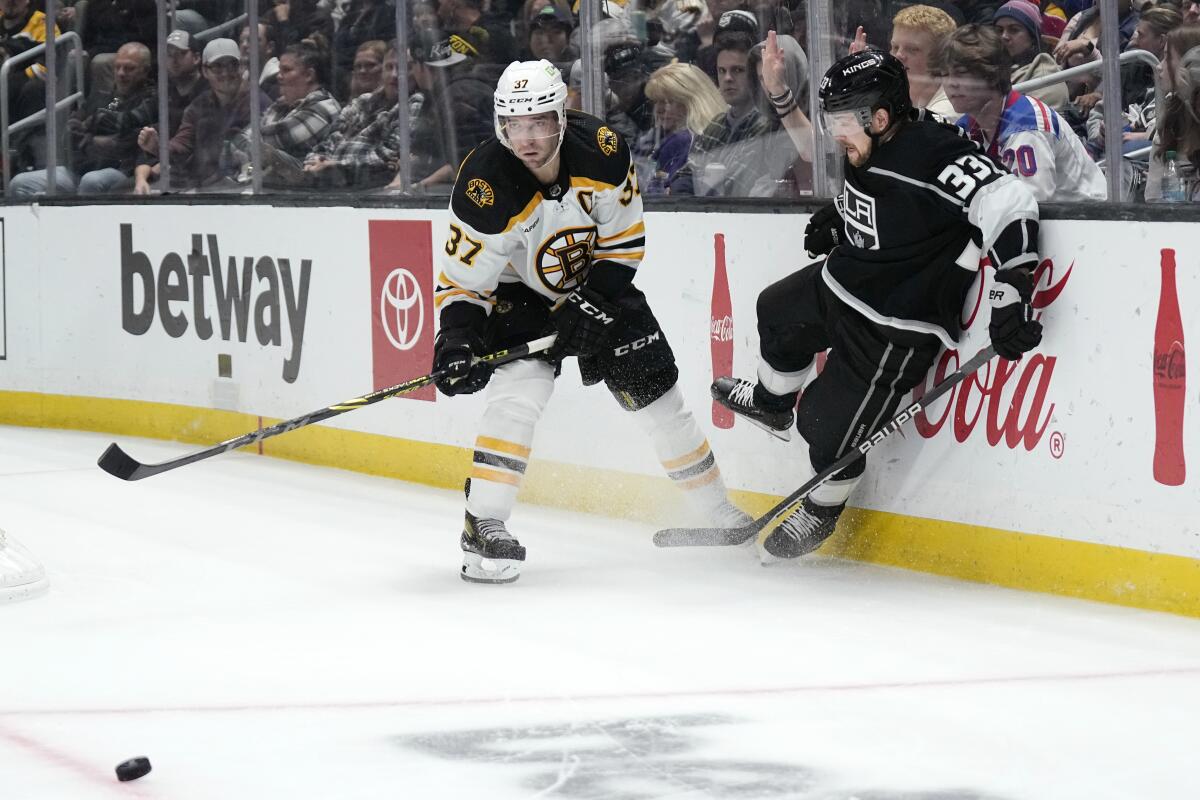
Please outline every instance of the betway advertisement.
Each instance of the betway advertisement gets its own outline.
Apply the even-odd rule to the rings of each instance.
[[[0,361],[0,389],[145,401],[202,409],[226,408],[283,420],[429,372],[436,322],[432,293],[447,218],[443,212],[252,207],[12,207],[5,212],[5,359]],[[1034,304],[1047,332],[1041,348],[1016,364],[996,359],[875,448],[853,504],[883,511],[1200,558],[1197,394],[1188,380],[1188,343],[1200,340],[1200,230],[1184,223],[1045,222]],[[758,359],[756,299],[764,287],[803,266],[803,215],[648,214],[648,254],[637,277],[677,358],[682,392],[709,438],[726,480],[736,488],[782,496],[811,474],[803,441],[785,443],[714,409],[707,387],[718,373],[754,377]],[[574,364],[568,362],[537,430],[533,458],[655,478],[662,470],[640,429],[602,386],[583,388]],[[323,424],[390,437],[470,447],[486,396],[439,398],[431,391],[342,415]],[[987,269],[962,308],[962,341],[939,356],[918,397],[987,344]]]

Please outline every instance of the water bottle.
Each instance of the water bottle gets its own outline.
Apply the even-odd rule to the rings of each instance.
[[[1186,202],[1188,198],[1184,183],[1177,160],[1176,151],[1168,151],[1165,158],[1161,186],[1161,201],[1167,203]]]

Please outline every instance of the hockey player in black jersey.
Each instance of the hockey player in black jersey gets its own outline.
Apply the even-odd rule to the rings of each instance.
[[[991,304],[990,336],[999,356],[1014,360],[1040,343],[1042,326],[1031,317],[1032,273],[1038,262],[1038,208],[1030,190],[949,125],[930,119],[911,107],[905,69],[894,56],[868,49],[839,60],[827,72],[819,88],[824,128],[845,151],[843,190],[834,203],[813,215],[804,235],[809,256],[828,256],[764,289],[757,304],[761,357],[756,381],[720,377],[712,386],[713,396],[725,406],[779,437],[788,440],[793,421],[809,447],[812,468],[821,470],[858,445],[892,417],[906,393],[923,380],[941,347],[952,347],[959,335],[958,316],[985,254],[996,268]],[[849,496],[865,470],[865,456],[816,489],[757,545],[763,563],[810,553],[832,534]],[[797,408],[797,395],[809,377],[816,353],[830,351],[823,371],[805,390]]]
[[[435,343],[434,370],[448,373],[436,385],[446,395],[473,393],[488,385],[487,405],[475,444],[474,463],[467,486],[462,578],[495,584],[516,580],[526,551],[505,527],[529,458],[534,428],[550,397],[561,359],[575,355],[585,385],[601,382],[644,429],[670,478],[683,490],[693,506],[718,527],[739,527],[750,519],[730,503],[712,451],[676,387],[678,372],[670,346],[644,296],[631,282],[645,252],[646,234],[636,173],[625,141],[598,118],[565,109],[567,90],[558,69],[545,60],[512,63],[501,76],[495,94],[495,138],[484,142],[463,161],[452,193],[447,241],[437,256],[441,271],[435,298],[441,325]],[[493,370],[473,357],[525,342],[556,330],[557,339],[547,358],[512,362]]]

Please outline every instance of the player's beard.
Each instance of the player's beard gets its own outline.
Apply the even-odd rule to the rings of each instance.
[[[861,167],[870,158],[870,145],[868,144],[867,148],[864,152],[858,145],[847,143],[845,147],[847,158],[853,167]]]

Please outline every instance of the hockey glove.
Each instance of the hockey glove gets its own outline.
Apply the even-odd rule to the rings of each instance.
[[[841,242],[843,221],[835,205],[831,203],[813,214],[805,229],[803,244],[810,258],[816,258],[829,253]]]
[[[433,371],[445,373],[435,380],[437,389],[445,395],[472,394],[484,388],[490,379],[493,369],[488,363],[472,363],[475,356],[481,355],[482,346],[477,334],[469,328],[451,328],[440,331],[435,341]]]
[[[992,310],[989,329],[992,343],[998,355],[1010,361],[1019,360],[1023,354],[1033,349],[1040,343],[1042,336],[1042,324],[1032,318],[1032,296],[1033,284],[1031,276],[1023,270],[1010,269],[997,272],[989,297]]]
[[[552,318],[558,332],[557,340],[547,354],[551,359],[571,356],[592,356],[601,349],[620,312],[619,308],[608,302],[601,293],[582,285],[571,292],[554,312]]]

